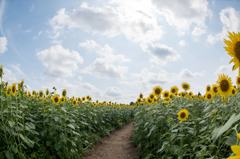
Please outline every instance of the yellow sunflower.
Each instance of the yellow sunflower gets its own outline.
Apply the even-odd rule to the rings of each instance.
[[[163,97],[166,99],[169,99],[170,94],[169,91],[165,90],[163,93]]]
[[[74,99],[72,102],[73,106],[75,107],[77,105],[77,101]]]
[[[47,87],[46,91],[46,95],[49,95],[49,89]]]
[[[157,86],[153,88],[153,93],[158,97],[159,95],[160,97],[163,89],[159,86]]]
[[[6,90],[6,95],[8,98],[11,94],[11,86],[8,86]]]
[[[60,100],[60,99],[58,94],[55,94],[52,98],[53,104],[58,104]]]
[[[238,145],[232,145],[231,148],[232,152],[237,156],[233,156],[226,158],[229,159],[239,159],[240,157],[240,146]],[[237,136],[240,140],[240,133],[237,133]]]
[[[143,94],[141,93],[140,92],[139,98],[143,98]]]
[[[214,95],[218,94],[218,85],[217,84],[213,84],[212,87],[212,91],[214,94]]]
[[[223,74],[218,76],[219,78],[217,82],[218,86],[218,90],[220,94],[224,97],[231,95],[232,87],[232,82],[231,78]]]
[[[172,86],[170,89],[170,91],[173,95],[177,95],[179,90],[180,89],[176,86]]]
[[[189,97],[193,96],[193,92],[191,91],[188,93]]]
[[[237,89],[236,88],[232,88],[231,95],[234,96],[237,94]]]
[[[0,78],[2,78],[3,72],[3,65],[0,65]]]
[[[61,97],[60,100],[61,103],[64,103],[65,102],[65,98],[63,97]]]
[[[236,79],[236,83],[239,88],[240,85],[240,76],[237,76]]]
[[[188,116],[189,116],[188,111],[187,109],[181,109],[178,113],[178,119],[183,122],[183,121],[187,120]]]
[[[187,82],[183,82],[181,85],[184,90],[186,91],[190,89],[190,86]]]
[[[84,97],[82,97],[82,101],[85,101],[86,98]]]
[[[206,87],[206,92],[211,91],[211,87],[212,86],[208,85]]]
[[[66,97],[67,93],[67,91],[68,90],[64,89],[62,91],[62,96],[65,97]]]
[[[43,91],[41,89],[39,92],[39,98],[42,99],[44,95]]]
[[[240,67],[240,32],[236,33],[234,32],[232,33],[228,32],[229,34],[229,36],[228,36],[230,40],[228,40],[224,39],[224,43],[228,46],[224,47],[225,49],[232,58],[233,56],[233,58],[230,62],[230,63],[234,62],[235,64],[233,68],[233,70],[235,70]],[[240,70],[239,68],[239,72],[240,74]]]
[[[16,89],[16,83],[12,83],[11,89],[11,93],[14,97],[15,95],[17,90]]]
[[[139,97],[137,100],[137,103],[141,103],[142,101],[141,97],[140,99]]]
[[[151,104],[154,102],[150,97],[147,97],[146,102],[146,103]]]
[[[155,97],[154,93],[150,93],[149,96],[151,99],[152,100],[156,99],[155,98]]]
[[[208,101],[211,101],[213,99],[213,95],[212,92],[208,91],[207,91],[205,95],[205,99]]]
[[[30,93],[29,90],[27,95],[29,99],[31,96],[31,92]]]

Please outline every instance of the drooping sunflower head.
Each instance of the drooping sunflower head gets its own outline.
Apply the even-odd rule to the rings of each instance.
[[[8,86],[6,90],[6,95],[7,97],[10,96],[11,92],[11,86]]]
[[[153,88],[153,93],[158,97],[159,95],[160,97],[163,89],[159,86],[157,86]]]
[[[212,86],[208,85],[206,87],[206,92],[211,91],[211,87]]]
[[[33,90],[32,93],[33,96],[35,97],[37,94],[35,90]]]
[[[232,88],[231,95],[234,96],[237,94],[237,89],[236,88]]]
[[[16,88],[16,83],[12,83],[11,89],[11,93],[14,97],[17,91]]]
[[[60,99],[58,94],[55,94],[52,98],[53,104],[58,104],[60,100]]]
[[[231,78],[227,76],[224,74],[221,75],[220,74],[217,82],[218,86],[218,90],[220,94],[224,97],[231,95],[232,86],[232,82]]]
[[[213,94],[209,91],[207,91],[205,95],[205,99],[208,101],[211,101],[213,98]]]
[[[183,82],[181,85],[184,90],[186,91],[190,89],[190,86],[187,82]]]
[[[236,33],[234,32],[232,33],[228,32],[229,34],[228,36],[230,40],[228,40],[224,39],[224,43],[228,46],[224,47],[225,49],[232,58],[233,56],[233,58],[230,62],[230,63],[234,62],[235,64],[233,68],[233,70],[236,70],[240,65],[240,32]]]
[[[163,97],[166,99],[169,99],[170,94],[169,91],[165,90],[163,93]]]
[[[187,119],[189,115],[188,110],[186,109],[181,109],[178,113],[178,119],[183,122],[183,121],[187,120]]]
[[[139,98],[143,98],[143,94],[141,93],[140,92]]]
[[[179,90],[180,89],[176,86],[172,86],[170,89],[170,91],[173,95],[177,95]]]
[[[240,86],[240,75],[236,77],[236,85],[239,86]]]
[[[68,90],[64,89],[62,91],[62,96],[65,97],[66,97],[67,93],[67,91]]]

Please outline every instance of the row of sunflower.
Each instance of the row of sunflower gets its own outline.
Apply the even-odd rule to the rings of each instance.
[[[56,87],[51,92],[47,88],[45,92],[41,91],[37,91],[33,90],[32,92],[25,90],[24,80],[17,84],[18,83],[13,83],[9,86],[8,82],[2,82],[3,71],[3,67],[0,65],[0,77],[1,81],[0,88],[0,102],[1,106],[0,129],[0,158],[9,158],[7,159],[21,158],[80,158],[86,153],[87,149],[91,148],[93,144],[103,136],[108,134],[115,129],[124,125],[132,120],[133,116],[133,107],[128,105],[102,101],[104,102],[94,101],[93,103],[91,96],[81,97],[67,97],[67,89],[63,89],[61,97],[56,93]]]
[[[240,68],[239,71],[239,76],[236,77],[236,85],[233,84],[233,80],[228,76],[224,74],[218,76],[218,79],[215,84],[209,85],[206,86],[206,94],[201,94],[199,93],[195,95],[190,91],[190,85],[184,81],[181,86],[183,91],[179,92],[179,88],[176,86],[172,86],[169,91],[167,90],[163,91],[163,89],[159,86],[154,87],[152,92],[145,99],[141,92],[136,101],[137,105],[135,117],[134,130],[134,141],[138,148],[139,158],[177,158],[181,159],[190,158],[196,158],[203,159],[207,158],[211,159],[218,158],[240,158],[239,134],[240,130],[239,126],[240,114],[240,105],[239,101],[240,97]],[[233,57],[230,63],[234,62],[233,71],[240,67],[240,33],[229,33],[229,40],[223,40],[228,45],[225,48],[229,55]]]

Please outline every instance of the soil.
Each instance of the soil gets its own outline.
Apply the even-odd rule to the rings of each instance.
[[[87,153],[89,154],[83,158],[86,159],[136,159],[137,157],[137,153],[135,148],[132,142],[133,128],[133,122],[132,122],[128,124],[117,130],[116,130],[108,136],[101,139],[101,141],[95,144],[91,152]]]

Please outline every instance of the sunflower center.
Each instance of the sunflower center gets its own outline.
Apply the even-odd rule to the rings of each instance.
[[[183,87],[184,89],[188,89],[188,85],[184,84]]]
[[[166,93],[165,92],[164,97],[168,97],[169,95],[170,94]]]
[[[11,93],[11,89],[8,89],[7,93],[8,92],[9,95]]]
[[[154,97],[154,95],[150,95],[150,98],[153,99]]]
[[[238,83],[239,85],[240,83],[240,79],[239,77],[237,81]]]
[[[211,99],[211,94],[208,94],[207,97],[209,99]]]
[[[16,87],[14,86],[13,85],[12,90],[13,93],[16,92]]]
[[[183,111],[180,115],[180,119],[181,117],[182,119],[186,117],[186,113],[184,112]]]
[[[217,93],[217,87],[214,87],[213,89],[214,93]]]
[[[172,89],[172,93],[175,93],[177,91],[174,89]]]
[[[150,99],[148,99],[148,102],[151,103],[153,101]]]
[[[224,79],[224,80],[221,81],[220,86],[221,90],[225,92],[228,91],[229,87],[229,85],[228,81]]]
[[[155,91],[155,94],[160,94],[161,93],[159,88],[158,87]]]
[[[236,43],[234,47],[235,56],[237,57],[240,62],[240,41],[239,41],[237,42]]]
[[[210,91],[210,87],[207,87],[207,91]]]
[[[235,94],[235,90],[233,88],[232,93],[233,94]]]
[[[58,98],[56,97],[55,96],[54,100],[57,104],[58,101]]]

